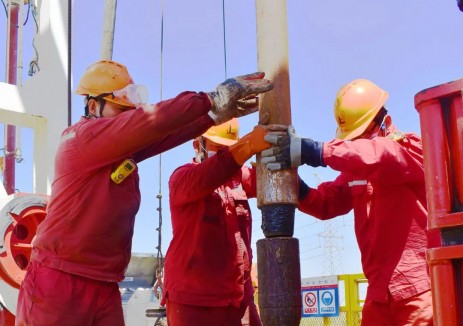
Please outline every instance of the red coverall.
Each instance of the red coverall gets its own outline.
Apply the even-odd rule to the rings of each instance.
[[[20,289],[16,325],[123,325],[122,303],[117,282],[122,281],[130,258],[135,216],[140,204],[139,177],[136,170],[118,185],[109,178],[111,174],[127,157],[139,162],[172,148],[205,132],[214,122],[206,115],[211,106],[207,95],[203,93],[185,92],[174,98],[157,104],[153,111],[146,111],[141,108],[124,112],[113,118],[82,119],[63,132],[55,163],[55,174],[47,216],[39,226],[34,240],[30,266]]]
[[[432,324],[432,310],[430,292],[430,281],[425,254],[428,245],[436,247],[438,239],[436,234],[430,235],[428,244],[426,199],[421,139],[416,135],[395,132],[395,126],[390,127],[390,137],[376,137],[372,140],[362,139],[351,141],[334,140],[323,144],[323,160],[326,165],[342,173],[333,181],[320,184],[317,189],[310,189],[307,195],[300,201],[299,210],[323,220],[346,214],[353,209],[357,241],[361,252],[363,270],[369,282],[363,313],[362,325],[407,325],[421,318],[426,322],[420,325]],[[393,133],[398,139],[392,139]]]
[[[261,325],[253,300],[254,291],[250,275],[252,262],[251,241],[252,221],[248,198],[256,197],[255,170],[236,164],[228,148],[222,148],[215,155],[200,163],[191,163],[180,167],[174,171],[169,182],[170,202],[173,236],[166,255],[164,274],[164,300],[167,304],[167,317],[170,326],[197,325],[241,325],[241,319],[248,306],[250,310],[250,325]]]

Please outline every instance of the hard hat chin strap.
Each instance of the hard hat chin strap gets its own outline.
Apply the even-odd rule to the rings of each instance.
[[[84,110],[84,116],[85,118],[89,118],[90,117],[89,112],[89,108],[88,104],[89,98],[87,97],[89,96],[85,97],[84,102],[85,105]]]
[[[87,96],[85,100],[85,104],[86,104],[84,109],[85,111],[85,117],[88,118],[94,117],[99,118],[103,117],[103,110],[106,103],[106,100],[103,98],[107,96],[112,96],[113,99],[115,94],[111,93],[104,93],[97,96]],[[89,108],[88,104],[91,99],[92,99],[98,102],[99,108],[99,115],[97,116],[89,112]]]
[[[98,98],[99,108],[99,115],[98,119],[99,118],[103,117],[103,109],[105,105],[106,102],[105,99],[101,98]]]
[[[384,124],[384,121],[386,116],[388,112],[386,108],[384,107],[382,107],[376,116],[373,120],[375,123],[375,124],[380,126]]]
[[[379,127],[377,131],[375,133],[371,134],[369,138],[372,139],[376,137],[381,133],[384,138],[387,134],[387,130],[386,119],[387,115],[388,117],[387,110],[383,107],[373,121],[374,121],[375,125]]]

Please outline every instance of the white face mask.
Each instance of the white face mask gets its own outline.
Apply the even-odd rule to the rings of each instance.
[[[209,159],[211,157],[215,155],[216,155],[217,152],[215,151],[207,151],[207,155]]]
[[[148,103],[148,99],[149,97],[147,88],[144,85],[130,84],[122,89],[113,91],[113,94],[116,98],[120,98],[132,103],[137,106],[140,106]]]

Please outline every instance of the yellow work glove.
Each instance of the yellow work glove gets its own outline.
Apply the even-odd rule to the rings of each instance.
[[[271,144],[264,140],[264,138],[267,133],[266,127],[259,125],[254,127],[253,131],[249,133],[244,136],[236,143],[230,146],[229,149],[236,163],[240,165],[244,164],[245,162],[255,154],[260,152],[271,147]]]

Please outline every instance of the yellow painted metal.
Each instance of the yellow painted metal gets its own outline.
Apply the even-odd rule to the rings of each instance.
[[[352,274],[350,275],[340,275],[338,279],[345,279],[346,288],[345,293],[346,299],[346,303],[347,325],[360,325],[361,317],[361,313],[364,301],[364,297],[361,296],[360,284],[367,284],[367,280],[363,274]]]

